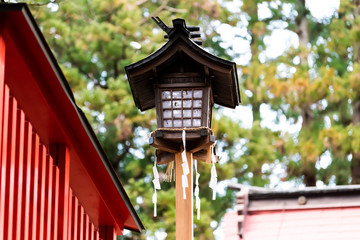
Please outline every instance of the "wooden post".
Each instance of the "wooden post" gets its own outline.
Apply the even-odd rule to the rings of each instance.
[[[193,159],[192,158],[192,154],[187,152],[186,155],[190,173],[187,175],[188,185],[186,189],[186,199],[183,198],[182,177],[183,173],[182,166],[182,160],[181,153],[175,153],[176,185],[176,240],[193,240],[193,192],[192,163]]]

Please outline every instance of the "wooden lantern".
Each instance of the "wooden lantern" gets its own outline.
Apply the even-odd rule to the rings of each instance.
[[[175,165],[176,179],[176,239],[193,240],[192,198],[193,194],[193,179],[192,175],[193,159],[215,164],[215,160],[211,155],[215,138],[211,129],[212,108],[214,103],[228,107],[235,108],[240,102],[240,97],[235,63],[217,57],[203,50],[193,38],[201,35],[190,33],[198,27],[187,27],[183,19],[173,19],[173,28],[169,28],[158,18],[152,18],[167,34],[168,42],[156,52],[144,59],[125,68],[136,106],[142,111],[156,107],[158,129],[152,133],[149,143],[156,148],[157,164],[170,163],[168,167],[171,179],[173,166]],[[157,188],[155,183],[158,179],[154,178],[155,197]],[[215,179],[216,186],[216,174],[212,174],[211,179]],[[157,202],[153,199],[155,212]],[[198,195],[195,200],[200,203]],[[215,192],[212,180],[211,187]],[[184,130],[186,136],[184,141]]]
[[[156,107],[158,129],[151,135],[150,144],[157,148],[158,164],[164,164],[174,159],[174,153],[181,152],[182,142],[182,131],[186,129],[186,146],[188,152],[193,153],[198,160],[209,161],[209,146],[213,144],[215,140],[211,129],[212,109],[214,103],[234,109],[240,102],[240,97],[235,63],[214,56],[203,49],[191,38],[200,34],[191,33],[197,27],[187,27],[183,19],[174,19],[172,28],[159,24],[167,34],[169,41],[157,51],[146,58],[125,68],[136,106],[142,111]]]

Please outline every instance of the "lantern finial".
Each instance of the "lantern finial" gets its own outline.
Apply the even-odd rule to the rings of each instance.
[[[171,35],[178,30],[182,30],[190,39],[199,38],[201,37],[200,33],[193,33],[200,31],[200,28],[196,26],[186,26],[185,21],[184,19],[179,19],[181,18],[175,19],[173,21],[173,27],[169,27],[158,17],[152,17],[153,21],[167,34],[163,36],[166,39],[171,38]],[[198,40],[193,40],[196,44],[201,45],[202,45],[202,42]]]
[[[169,34],[171,30],[171,28],[170,28],[158,17],[152,17],[153,21],[166,33]]]

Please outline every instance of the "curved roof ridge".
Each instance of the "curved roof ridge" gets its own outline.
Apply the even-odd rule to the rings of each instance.
[[[176,54],[180,51],[184,52],[187,56],[210,70],[212,79],[212,89],[215,103],[227,107],[234,108],[241,102],[240,97],[236,63],[216,56],[197,45],[190,37],[186,29],[185,24],[181,25],[180,23],[185,21],[182,19],[174,19],[174,27],[169,32],[169,40],[157,50],[145,58],[139,61],[125,67],[129,82],[136,106],[143,111],[154,107],[155,106],[153,85],[157,77],[155,73],[156,68],[164,64]]]

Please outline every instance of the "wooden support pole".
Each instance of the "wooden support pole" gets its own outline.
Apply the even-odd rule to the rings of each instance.
[[[192,154],[187,152],[186,155],[190,173],[187,175],[188,185],[186,189],[186,199],[183,198],[182,177],[183,174],[181,153],[175,153],[176,185],[176,240],[193,240],[193,192],[192,163],[193,159],[192,158]]]

